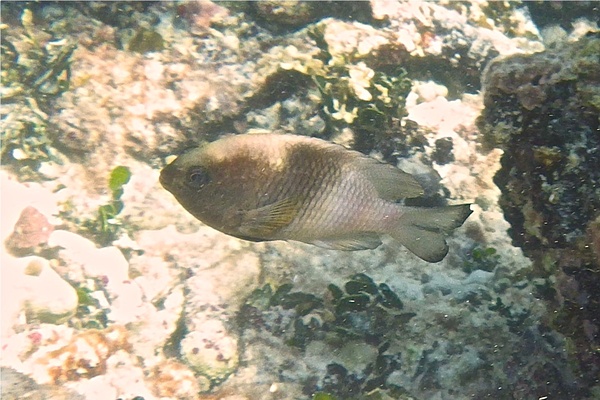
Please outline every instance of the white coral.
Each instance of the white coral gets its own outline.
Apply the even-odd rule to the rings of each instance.
[[[367,89],[371,87],[371,81],[375,74],[373,70],[367,67],[364,62],[361,62],[356,65],[349,66],[350,85],[352,89],[356,95],[360,100],[367,101],[372,101],[372,95]]]

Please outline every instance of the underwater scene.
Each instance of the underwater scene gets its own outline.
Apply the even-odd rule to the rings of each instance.
[[[436,1],[195,1],[1,2],[1,43],[1,273],[0,366],[2,399],[101,400],[297,400],[600,399],[600,2]]]

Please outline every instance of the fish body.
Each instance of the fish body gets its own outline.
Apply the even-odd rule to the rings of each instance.
[[[372,249],[381,245],[381,235],[389,234],[422,259],[431,262],[441,261],[449,251],[444,237],[464,222],[471,212],[469,204],[434,208],[407,207],[396,202],[401,199],[422,196],[422,188],[412,175],[359,153],[319,139],[293,135],[265,134],[244,134],[226,137],[184,153],[161,171],[160,181],[164,188],[171,192],[185,209],[202,222],[226,234],[251,241],[294,240],[332,249],[351,250]]]

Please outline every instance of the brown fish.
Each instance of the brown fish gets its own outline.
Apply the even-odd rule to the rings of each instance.
[[[413,176],[390,165],[379,162],[360,153],[319,139],[293,135],[265,134],[245,134],[225,137],[185,153],[163,169],[160,176],[160,183],[174,195],[184,208],[202,222],[226,234],[251,241],[292,240],[304,242],[331,249],[352,250],[373,249],[381,245],[381,234],[389,234],[419,257],[430,262],[437,262],[443,259],[449,250],[444,236],[461,225],[471,213],[469,204],[432,208],[409,207],[396,203],[400,199],[422,196],[423,190]]]

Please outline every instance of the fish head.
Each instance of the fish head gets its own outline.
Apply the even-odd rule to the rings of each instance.
[[[263,185],[267,179],[257,174],[265,170],[266,165],[255,157],[251,156],[245,148],[237,149],[233,146],[224,146],[219,142],[213,143],[189,150],[176,158],[173,162],[164,167],[160,174],[159,180],[162,186],[173,195],[182,206],[195,217],[204,223],[226,233],[233,234],[239,226],[240,211],[255,208],[262,191],[257,186]]]
[[[181,155],[165,167],[161,171],[159,180],[162,186],[177,198],[183,195],[202,192],[211,181],[210,163],[205,156],[202,148],[196,148]]]
[[[162,186],[174,196],[185,209],[197,218],[203,221],[207,219],[216,218],[226,210],[220,209],[218,199],[223,197],[222,190],[223,182],[218,163],[206,152],[204,146],[187,151],[162,169],[159,180]]]

